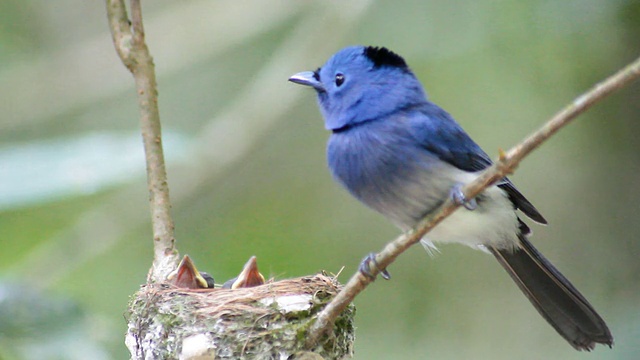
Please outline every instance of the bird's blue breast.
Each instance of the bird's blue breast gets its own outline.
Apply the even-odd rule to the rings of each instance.
[[[453,175],[446,172],[453,171],[451,166],[443,162],[436,156],[420,146],[408,132],[411,128],[406,125],[407,118],[400,116],[369,121],[332,133],[328,145],[328,165],[334,177],[358,199],[375,210],[390,218],[399,226],[406,228],[411,227],[427,213],[435,208],[446,198],[453,183]]]

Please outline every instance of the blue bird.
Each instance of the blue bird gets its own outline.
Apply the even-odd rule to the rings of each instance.
[[[404,231],[411,229],[424,217],[435,210],[450,196],[464,206],[429,232],[423,242],[427,249],[433,248],[433,242],[464,244],[493,254],[541,315],[577,350],[592,350],[598,342],[612,347],[613,338],[605,322],[582,295],[528,240],[530,229],[518,216],[517,209],[535,222],[546,224],[545,218],[516,188],[508,178],[487,189],[474,199],[465,199],[460,189],[462,184],[468,183],[493,162],[447,112],[428,100],[422,86],[402,57],[382,47],[353,46],[345,48],[334,55],[319,69],[295,74],[289,80],[315,89],[326,129],[331,132],[327,149],[328,164],[334,178],[359,200],[389,219]],[[366,266],[360,269],[367,276]]]

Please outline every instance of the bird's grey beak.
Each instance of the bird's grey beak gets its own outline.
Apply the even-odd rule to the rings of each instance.
[[[318,91],[325,91],[325,89],[320,81],[316,79],[315,73],[311,71],[302,72],[292,75],[288,80],[294,83],[312,87]]]

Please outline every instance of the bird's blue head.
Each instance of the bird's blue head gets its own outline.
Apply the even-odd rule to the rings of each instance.
[[[422,86],[408,67],[403,58],[383,47],[352,46],[342,49],[334,55],[320,68],[315,71],[309,71],[296,74],[288,79],[292,82],[313,87],[317,91],[319,105],[325,121],[325,128],[333,131],[378,118],[399,109],[424,102],[426,97]]]

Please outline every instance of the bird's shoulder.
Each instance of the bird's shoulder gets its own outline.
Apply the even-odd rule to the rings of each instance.
[[[421,147],[431,152],[442,160],[464,171],[473,172],[482,170],[491,165],[491,159],[471,138],[453,118],[449,113],[432,103],[427,102],[407,109],[405,116],[412,136]]]

